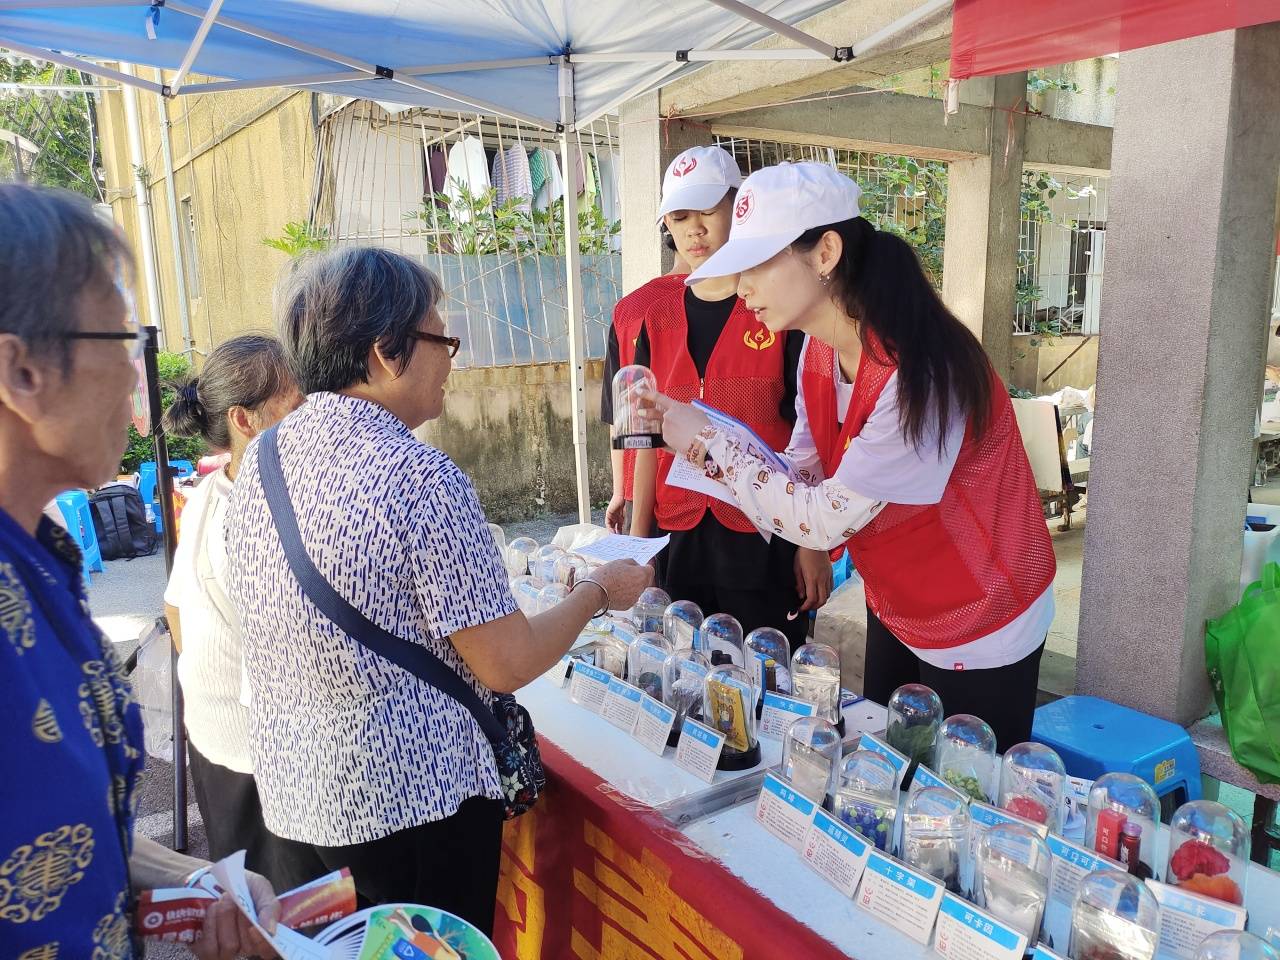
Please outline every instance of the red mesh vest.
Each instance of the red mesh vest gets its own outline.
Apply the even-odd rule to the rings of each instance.
[[[645,312],[651,301],[651,295],[646,293],[650,286],[668,278],[662,277],[632,292],[617,302],[613,315],[613,323],[619,350],[619,368],[633,364],[639,335],[644,323]],[[624,500],[633,501],[634,470],[636,450],[623,450],[623,468]],[[603,385],[603,389],[612,390],[612,383]],[[683,287],[683,276],[680,281]]]
[[[697,398],[749,425],[770,447],[781,452],[790,440],[792,426],[780,416],[779,408],[784,392],[785,337],[771,333],[738,299],[709,359],[702,384],[687,347],[688,328],[684,307],[684,277],[660,277],[631,295],[648,292],[651,298],[645,321],[651,348],[651,366],[660,390],[678,401],[688,402]],[[667,530],[691,530],[702,518],[709,507],[722,526],[738,532],[755,531],[755,525],[738,509],[698,493],[665,484],[673,455],[659,450],[655,513],[660,528]]]
[[[1051,585],[1057,565],[1036,488],[1007,392],[993,372],[991,424],[982,439],[974,438],[971,421],[940,503],[932,505],[887,504],[869,524],[851,535],[846,545],[865,584],[868,604],[883,623],[909,647],[948,648],[985,637],[1019,617]],[[869,344],[862,354],[849,407],[842,426],[837,421],[832,349],[811,337],[808,341],[801,376],[807,417],[827,476],[833,476],[849,443],[866,424],[895,366],[888,363],[882,346]]]

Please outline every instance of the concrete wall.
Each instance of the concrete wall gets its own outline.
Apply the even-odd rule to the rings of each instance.
[[[285,222],[306,220],[314,166],[315,140],[308,94],[269,89],[184,99],[167,104],[181,232],[189,229],[182,217],[184,199],[189,199],[194,221],[194,262],[184,274],[189,283],[198,274],[200,296],[189,296],[190,332],[196,366],[213,347],[234,334],[271,327],[272,292],[288,258],[262,245],[262,238],[281,234]],[[144,156],[151,175],[150,194],[166,348],[181,351],[183,347],[176,268],[185,255],[175,257],[163,171],[157,97],[141,92],[138,97]],[[96,98],[103,134],[103,161],[114,214],[137,249],[137,223],[121,93]]]
[[[491,522],[507,522],[546,513],[570,513],[576,510],[576,498],[568,364],[558,363],[527,366],[458,370],[448,380],[444,415],[419,429],[417,436],[447,452],[471,478]],[[608,431],[597,416],[602,374],[601,361],[587,361],[589,475],[594,505],[607,504],[611,490]]]
[[[1034,335],[1019,335],[1014,337],[1014,361],[1010,385],[1039,394],[1050,394],[1067,385],[1085,390],[1096,383],[1097,372],[1099,337],[1067,336],[1048,340]],[[1032,345],[1033,340],[1038,341],[1038,345]],[[1053,372],[1062,363],[1061,369]]]

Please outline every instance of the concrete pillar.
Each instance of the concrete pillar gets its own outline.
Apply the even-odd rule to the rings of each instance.
[[[943,298],[949,307],[981,340],[998,374],[1007,380],[1011,371],[1020,212],[1020,196],[1025,138],[1026,73],[997,76],[993,86],[986,155],[952,162],[949,169],[944,256]]]
[[[1274,108],[1280,85],[1280,28],[1278,23],[1124,52],[1114,142],[1095,423],[1081,602],[1077,689],[1185,724],[1202,717],[1211,703],[1203,650],[1205,620],[1220,615],[1238,600],[1243,518],[1253,459],[1252,434],[1265,349],[1271,264],[1275,255],[1275,198],[1280,159],[1280,113]]]
[[[657,92],[635,98],[621,107],[622,203],[622,247],[623,291],[629,292],[669,270],[672,263],[672,255],[661,243],[655,220],[660,201],[663,175],[667,166],[674,157],[689,147],[709,143],[712,138],[708,129],[676,120],[659,120],[659,101]]]

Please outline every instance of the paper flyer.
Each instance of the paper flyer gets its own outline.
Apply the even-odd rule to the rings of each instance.
[[[647,563],[669,544],[669,536],[650,538],[635,537],[617,534],[610,534],[581,549],[579,555],[586,558],[603,562],[618,560],[631,559],[642,565]]]

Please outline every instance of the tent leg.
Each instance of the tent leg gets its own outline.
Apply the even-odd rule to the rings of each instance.
[[[578,224],[573,174],[578,152],[574,134],[568,131],[567,126],[560,136],[560,152],[565,185],[564,204],[565,224],[564,228],[566,275],[566,314],[568,322],[570,382],[572,398],[572,423],[579,522],[590,523],[591,517],[586,436],[587,416],[585,386],[585,337]]]

